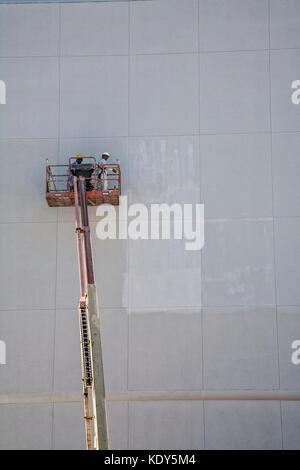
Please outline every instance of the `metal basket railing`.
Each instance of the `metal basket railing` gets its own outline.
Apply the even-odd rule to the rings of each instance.
[[[87,191],[98,191],[107,192],[116,191],[121,192],[121,173],[119,164],[107,164],[101,169],[97,163],[95,157],[82,157],[85,159],[93,159],[93,171],[91,177],[85,177]],[[76,161],[76,157],[71,157],[69,160],[69,165],[56,164],[52,165],[48,164],[46,168],[46,193],[54,193],[73,192],[72,160]]]

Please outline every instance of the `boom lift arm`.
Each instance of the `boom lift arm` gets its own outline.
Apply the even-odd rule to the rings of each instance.
[[[75,166],[71,163],[77,157],[70,157],[68,165],[50,165],[47,159],[46,176],[46,201],[50,207],[58,207],[75,206],[76,224],[76,232],[80,285],[79,317],[81,348],[83,392],[87,449],[92,450],[108,450],[108,439],[105,392],[100,329],[97,295],[94,277],[90,230],[88,216],[88,205],[97,206],[104,203],[119,205],[119,199],[121,192],[121,173],[119,164],[108,164],[106,173],[99,180],[98,173],[98,166],[95,157],[81,157],[86,163]]]
[[[83,390],[85,417],[86,440],[88,450],[108,450],[108,438],[106,408],[104,376],[102,354],[97,293],[94,278],[93,264],[89,223],[88,215],[85,178],[73,176],[75,206],[77,246],[81,295],[79,303],[79,317],[81,349]],[[94,425],[92,429],[92,421]]]

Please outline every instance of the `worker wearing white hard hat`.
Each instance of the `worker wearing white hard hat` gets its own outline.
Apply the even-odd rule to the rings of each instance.
[[[99,172],[99,178],[101,182],[101,190],[103,191],[107,191],[108,189],[107,169],[108,171],[107,164],[107,160],[109,159],[110,155],[108,152],[103,152],[102,155],[102,157],[98,165],[100,171]]]

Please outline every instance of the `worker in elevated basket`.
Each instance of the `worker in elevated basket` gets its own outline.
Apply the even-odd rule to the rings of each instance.
[[[71,168],[71,173],[69,177],[68,176],[68,181],[70,186],[70,190],[72,191],[74,190],[73,183],[73,179],[74,173],[73,171],[77,166],[82,164],[83,159],[83,155],[81,154],[77,154],[76,157],[76,161],[74,161],[71,165],[70,170]]]
[[[103,154],[102,152],[102,157],[98,165],[100,171],[99,172],[99,177],[101,184],[101,190],[103,191],[107,191],[108,189],[108,183],[107,174],[109,169],[107,165],[107,161],[110,157],[110,155],[108,152],[104,152]],[[111,171],[116,172],[115,168]]]

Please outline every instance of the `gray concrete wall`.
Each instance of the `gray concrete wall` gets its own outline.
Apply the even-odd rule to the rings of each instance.
[[[185,252],[182,241],[99,241],[95,235],[96,213],[91,209],[95,269],[100,302],[108,408],[111,448],[262,449],[300,448],[300,401],[283,401],[285,391],[300,392],[300,367],[291,363],[291,343],[300,337],[299,252],[300,219],[299,192],[300,105],[291,103],[291,82],[300,78],[300,5],[298,0],[153,0],[137,2],[66,4],[0,5],[0,77],[7,85],[7,103],[0,106],[0,339],[7,344],[7,365],[0,365],[0,448],[84,448],[83,408],[80,399],[81,382],[79,336],[76,311],[79,294],[73,208],[48,208],[44,199],[45,157],[55,164],[78,152],[99,155],[104,149],[121,160],[124,193],[131,202],[203,202],[205,206],[205,248],[200,252]],[[190,392],[203,392],[203,399],[189,400]],[[163,392],[167,400],[155,400],[157,391]],[[182,391],[181,400],[172,400],[178,391]]]

